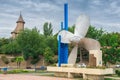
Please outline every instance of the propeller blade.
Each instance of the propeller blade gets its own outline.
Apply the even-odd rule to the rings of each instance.
[[[79,36],[73,36],[75,37],[71,37],[70,40],[72,42],[76,44],[77,42],[77,45],[80,41],[81,37]]]
[[[75,64],[76,63],[77,55],[78,45],[74,45],[76,46],[74,47],[69,55],[68,62],[68,64]]]
[[[79,45],[89,51],[90,50],[100,50],[101,47],[99,41],[95,40],[96,39],[86,38],[82,38],[79,43],[81,44]]]
[[[60,31],[57,37],[57,39],[60,34],[61,36],[61,42],[64,43],[70,43],[70,40],[72,36],[73,38],[74,34],[68,31],[64,30],[63,30],[61,31]]]
[[[76,33],[73,33],[77,36],[78,36],[82,37],[80,36],[84,37],[86,34],[88,30],[90,24],[90,20],[89,17],[83,14],[79,16],[76,22],[75,27],[75,31],[74,32]]]

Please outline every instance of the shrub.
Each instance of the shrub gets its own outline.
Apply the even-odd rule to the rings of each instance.
[[[116,70],[115,72],[119,77],[120,75],[120,70]]]
[[[16,58],[12,58],[11,61],[11,62],[15,62]]]
[[[1,56],[1,59],[6,65],[9,64],[9,61],[7,57],[5,56]]]
[[[20,69],[16,69],[14,70],[8,71],[9,74],[13,74],[20,73],[28,73],[30,71]]]

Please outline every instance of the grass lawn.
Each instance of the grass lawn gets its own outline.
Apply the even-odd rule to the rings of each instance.
[[[116,79],[106,78],[104,79],[107,80],[114,80]]]

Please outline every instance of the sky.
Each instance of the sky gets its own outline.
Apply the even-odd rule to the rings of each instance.
[[[0,0],[0,38],[4,37],[7,38],[11,37],[11,32],[15,29],[16,25],[16,21],[17,21],[21,11],[23,18],[26,23],[25,24],[25,28],[27,28],[31,29],[35,27],[37,27],[40,31],[42,34],[43,30],[43,26],[45,22],[51,22],[53,26],[53,32],[56,33],[60,30],[60,25],[61,21],[64,21],[64,3],[68,3],[69,9],[69,26],[71,26],[75,24],[77,17],[81,15],[81,14],[85,14],[89,16],[90,18],[91,25],[94,26],[99,29],[100,28],[104,28],[102,29],[108,32],[120,32],[120,0]]]

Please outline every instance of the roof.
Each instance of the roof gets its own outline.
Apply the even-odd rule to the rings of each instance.
[[[22,16],[20,12],[20,15],[16,23],[21,22],[25,23],[25,21],[24,21]]]

